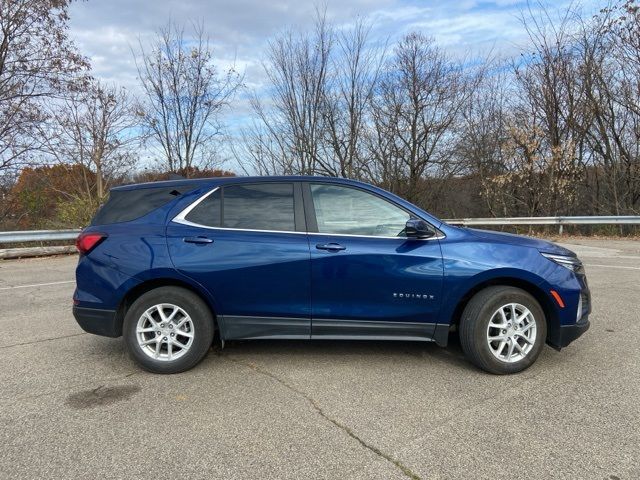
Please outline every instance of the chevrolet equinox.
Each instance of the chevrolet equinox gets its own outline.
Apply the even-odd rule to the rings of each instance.
[[[550,242],[527,237],[451,226],[390,192],[353,180],[315,177],[230,177],[145,183],[113,188],[107,201],[75,242],[79,251],[73,312],[77,321],[86,332],[112,337],[122,336],[132,359],[145,369],[160,373],[177,373],[195,366],[207,353],[217,333],[221,343],[234,339],[360,339],[431,341],[445,348],[451,331],[458,331],[462,349],[469,360],[483,370],[497,374],[516,373],[532,365],[546,343],[559,350],[589,329],[590,297],[583,266],[573,252]]]

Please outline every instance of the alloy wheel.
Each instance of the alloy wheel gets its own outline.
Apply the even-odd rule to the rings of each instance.
[[[522,360],[532,349],[535,343],[536,335],[536,321],[531,311],[523,305],[518,303],[509,303],[498,308],[490,319],[487,330],[487,341],[492,354],[501,361],[508,363],[513,363]]]
[[[139,319],[136,326],[136,337],[139,346],[144,353],[155,360],[166,361],[173,361],[185,355],[192,345],[194,340],[194,324],[190,316],[179,306],[167,303],[161,303],[148,308]]]

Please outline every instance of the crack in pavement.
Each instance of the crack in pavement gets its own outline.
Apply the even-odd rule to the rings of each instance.
[[[340,429],[353,439],[360,443],[360,445],[392,464],[402,472],[407,477],[413,480],[422,480],[419,476],[399,460],[384,452],[378,448],[368,443],[356,434],[352,429],[326,414],[323,409],[319,406],[315,399],[303,391],[298,389],[270,371],[259,366],[251,362],[246,362],[232,358],[227,355],[221,355],[226,359],[234,363],[247,367],[260,374],[269,377],[307,401],[320,416],[332,424]]]
[[[0,350],[20,346],[30,345],[34,344],[50,341],[69,338],[78,336],[87,335],[86,331],[81,333],[72,334],[56,337],[47,338],[38,340],[19,343],[2,346],[0,346]]]

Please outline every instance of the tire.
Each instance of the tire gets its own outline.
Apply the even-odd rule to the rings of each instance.
[[[523,371],[534,363],[544,346],[546,338],[546,320],[543,310],[535,298],[525,291],[518,288],[506,286],[493,286],[482,290],[473,296],[466,306],[461,317],[459,333],[462,348],[468,360],[481,369],[494,374],[510,374]],[[513,311],[516,318],[520,322],[513,322]]]
[[[212,344],[214,333],[214,319],[208,306],[198,295],[184,288],[168,286],[154,289],[142,295],[131,305],[124,318],[123,333],[125,345],[132,359],[141,367],[149,372],[168,374],[183,372],[193,367],[203,359]]]

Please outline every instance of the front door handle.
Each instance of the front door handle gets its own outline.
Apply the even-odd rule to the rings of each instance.
[[[213,243],[213,240],[209,238],[201,236],[197,236],[193,237],[186,237],[182,240],[187,243],[202,244],[208,244]]]
[[[335,251],[339,251],[346,250],[346,247],[340,244],[336,243],[329,243],[327,244],[318,244],[317,243],[316,248],[322,250]]]

